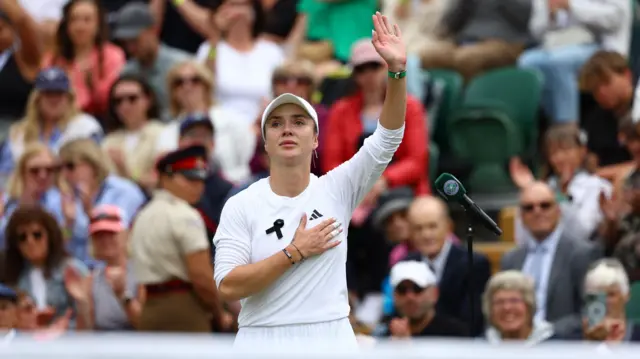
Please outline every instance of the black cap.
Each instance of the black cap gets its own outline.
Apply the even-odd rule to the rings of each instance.
[[[17,292],[9,287],[6,286],[2,284],[0,284],[0,299],[8,300],[13,302],[17,302],[18,298]]]
[[[399,211],[408,209],[414,198],[414,194],[412,189],[408,187],[398,187],[384,192],[380,197],[378,201],[378,205],[373,214],[373,225],[378,229],[382,229],[385,221],[393,214]]]
[[[203,180],[208,176],[207,151],[205,147],[200,145],[195,145],[173,151],[160,158],[156,164],[156,170],[161,174],[168,174],[179,173],[192,180]]]

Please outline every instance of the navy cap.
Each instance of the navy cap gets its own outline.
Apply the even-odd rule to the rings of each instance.
[[[168,174],[179,173],[192,180],[205,180],[208,174],[207,155],[206,147],[199,145],[192,146],[176,150],[168,153],[159,159],[156,165],[156,170],[161,174]]]
[[[199,126],[200,125],[208,127],[214,133],[214,126],[211,118],[207,114],[201,113],[194,113],[188,115],[181,121],[179,131],[181,137],[186,131],[195,126]]]
[[[116,17],[113,36],[115,39],[126,40],[134,40],[145,30],[155,25],[155,20],[148,4],[138,1],[126,5],[119,10]]]
[[[70,82],[68,77],[66,73],[62,68],[58,67],[49,67],[40,71],[37,76],[35,82],[35,89],[42,91],[52,91],[69,92],[70,88]]]
[[[18,298],[17,292],[9,287],[6,286],[2,284],[0,284],[0,299],[2,299],[9,300],[13,302],[17,302]]]

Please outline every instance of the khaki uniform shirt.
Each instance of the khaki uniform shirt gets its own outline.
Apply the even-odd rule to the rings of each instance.
[[[135,277],[140,284],[159,284],[177,278],[189,282],[185,256],[189,254],[203,250],[209,250],[209,244],[205,225],[199,213],[186,202],[164,190],[159,190],[149,204],[140,211],[138,217],[135,221],[130,238],[134,267]]]

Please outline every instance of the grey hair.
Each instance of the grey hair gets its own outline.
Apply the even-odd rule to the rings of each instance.
[[[628,276],[623,266],[619,260],[612,258],[604,258],[593,263],[585,276],[584,285],[585,291],[592,289],[601,289],[615,285],[616,285],[624,295],[628,294],[630,285]]]
[[[516,270],[509,270],[497,273],[491,277],[486,286],[482,300],[482,310],[486,318],[490,318],[491,314],[491,303],[496,292],[503,290],[509,290],[521,293],[522,297],[532,316],[536,313],[537,307],[535,293],[535,287],[533,279],[521,272]]]

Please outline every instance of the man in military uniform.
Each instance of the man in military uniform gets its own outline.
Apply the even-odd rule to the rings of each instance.
[[[222,308],[213,279],[213,270],[210,257],[206,227],[199,213],[191,206],[199,201],[204,190],[204,181],[208,174],[206,149],[202,146],[191,146],[168,153],[157,161],[156,167],[159,177],[159,190],[147,206],[141,210],[132,230],[131,239],[135,274],[139,283],[145,285],[147,297],[142,310],[140,322],[140,331],[190,332],[210,332],[212,315],[215,321],[221,320]]]

